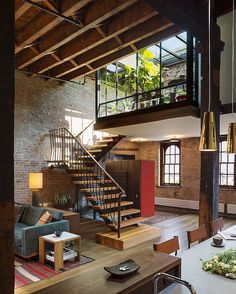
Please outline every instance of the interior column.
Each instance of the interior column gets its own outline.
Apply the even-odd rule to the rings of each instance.
[[[199,211],[199,225],[205,225],[206,227],[208,236],[210,236],[210,222],[218,218],[219,192],[219,146],[220,124],[220,58],[224,43],[220,41],[220,33],[219,28],[214,22],[214,38],[212,35],[211,66],[212,69],[211,74],[211,90],[212,94],[211,101],[211,111],[214,111],[215,116],[217,140],[217,151],[212,152],[206,151],[201,152],[201,165]],[[208,51],[208,39],[200,42],[201,64],[201,74],[202,78],[201,85],[201,122],[202,124],[203,113],[208,110],[208,100],[209,102],[208,87],[209,82],[208,75],[208,64],[209,60]]]
[[[14,293],[14,251],[13,247],[14,235],[14,159],[14,94],[15,90],[14,83],[14,0],[9,0],[7,1],[0,1],[0,133],[1,137],[0,150],[0,263],[1,267],[0,276],[0,292],[9,294]]]

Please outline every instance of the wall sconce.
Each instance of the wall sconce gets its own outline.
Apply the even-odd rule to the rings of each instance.
[[[43,173],[29,173],[29,189],[33,190],[32,191],[32,205],[35,206],[39,206],[40,201],[39,200],[39,189],[42,189],[43,187]]]

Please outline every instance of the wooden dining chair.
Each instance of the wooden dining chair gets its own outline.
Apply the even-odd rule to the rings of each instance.
[[[224,226],[224,222],[222,218],[220,218],[211,222],[211,234],[214,235],[218,233],[218,231],[221,231]]]
[[[200,227],[196,229],[189,231],[187,231],[188,247],[189,249],[191,244],[198,241],[198,243],[200,243],[206,239],[207,235],[205,226],[201,226],[203,227]]]
[[[174,252],[175,252],[175,255],[177,255],[177,251],[180,249],[179,244],[179,240],[178,236],[174,236],[173,238],[163,242],[159,243],[157,243],[153,244],[153,247],[154,251],[162,252],[163,253],[170,254]]]

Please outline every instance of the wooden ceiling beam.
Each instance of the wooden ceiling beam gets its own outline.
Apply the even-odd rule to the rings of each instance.
[[[150,6],[144,3],[137,3],[137,5],[131,7],[120,15],[114,16],[111,22],[99,29],[100,28],[93,29],[86,33],[75,39],[71,42],[67,44],[60,49],[60,55],[63,62],[69,59],[76,57],[106,41],[138,25],[139,24],[144,22],[157,14]],[[56,66],[60,65],[61,62],[55,63],[50,57],[41,59],[33,64],[29,67],[30,71],[42,73]],[[106,37],[102,36],[102,31]]]
[[[105,20],[123,10],[137,1],[138,0],[118,0],[114,1],[106,0],[97,0],[88,8],[85,14],[84,19],[84,26],[80,29],[70,23],[65,23],[58,26],[54,29],[50,31],[47,35],[42,37],[40,42],[38,46],[40,53],[39,55],[33,55],[32,52],[21,52],[16,55],[16,64],[17,68],[23,68],[27,66],[35,61],[39,59],[46,54],[50,52],[55,50],[65,44],[69,42],[83,33],[84,33],[90,29],[95,27],[101,23]]]
[[[135,47],[133,44],[139,41],[165,29],[172,26],[174,24],[168,20],[160,15],[158,15],[135,27],[120,35],[119,34],[119,39],[122,43],[122,46],[116,38],[109,40],[99,45],[95,48],[89,50],[75,58],[75,60],[78,65],[77,67],[73,67],[69,62],[64,63],[55,68],[50,70],[50,76],[60,77],[70,72],[76,71],[78,69],[97,60],[128,46],[131,45]]]
[[[61,23],[64,20],[54,15],[42,11],[36,16],[19,31],[16,35],[16,44],[20,47],[16,49],[15,52],[16,53],[20,52],[24,47],[30,44],[42,36],[57,25]],[[76,0],[68,0],[66,1],[62,1],[61,8],[61,13],[65,16],[69,16],[73,14],[84,6],[88,4],[92,0],[84,0],[80,1]]]
[[[31,9],[31,5],[27,3],[25,3],[21,0],[16,0],[15,3],[15,21],[19,19],[30,7]]]
[[[200,40],[208,38],[207,10],[202,9],[201,1],[187,0],[176,1],[170,0],[143,0],[150,5],[161,14],[170,19],[174,23],[178,26],[185,31],[189,31]]]
[[[133,53],[133,49],[129,46],[110,54],[90,64],[91,67],[92,65],[93,70],[89,71],[87,67],[85,66],[79,69],[67,74],[62,76],[63,79],[68,80],[72,80],[77,79],[82,76],[87,75],[108,64],[112,63],[121,59]],[[134,45],[138,50],[142,49],[147,46],[157,43],[169,37],[177,34],[180,32],[180,28],[174,25],[171,25],[173,26],[167,28],[148,37],[142,40],[135,43]]]

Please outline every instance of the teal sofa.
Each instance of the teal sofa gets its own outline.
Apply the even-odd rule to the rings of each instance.
[[[24,258],[28,258],[39,254],[39,237],[42,236],[54,233],[56,230],[69,231],[69,223],[67,220],[63,220],[63,213],[58,211],[43,208],[39,207],[28,206],[24,206],[20,209],[22,210],[16,221],[15,226],[14,233],[15,253],[23,257]],[[37,226],[36,225],[37,222],[47,210],[53,217],[51,222]]]

